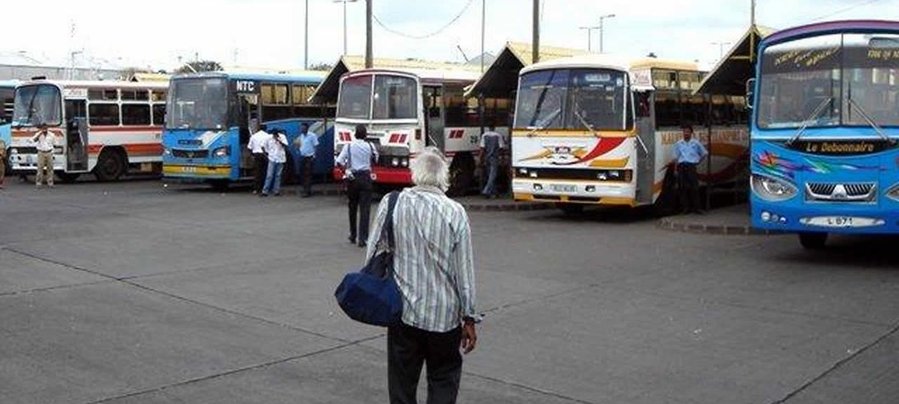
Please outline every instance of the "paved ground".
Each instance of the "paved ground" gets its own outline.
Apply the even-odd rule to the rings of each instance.
[[[361,251],[345,242],[345,214],[340,196],[257,198],[241,191],[225,193],[180,186],[164,187],[154,180],[110,184],[82,183],[37,191],[32,186],[13,184],[0,194],[0,403],[386,403],[385,331],[353,323],[340,313],[331,293],[343,274],[360,263]],[[519,212],[472,211],[480,309],[486,313],[477,350],[466,358],[460,403],[892,403],[899,394],[899,258],[895,238],[836,238],[828,251],[808,254],[789,236],[719,236],[671,232],[657,228],[657,220],[643,212],[601,211],[571,219],[553,210]]]

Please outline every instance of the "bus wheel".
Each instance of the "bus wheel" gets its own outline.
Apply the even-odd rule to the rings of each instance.
[[[824,248],[828,237],[828,233],[808,232],[799,233],[799,240],[802,247],[808,250],[819,250]]]
[[[66,183],[68,184],[73,183],[80,177],[80,173],[72,173],[58,172],[60,173],[56,173],[57,177],[59,178],[62,183]]]
[[[474,185],[475,169],[475,162],[472,156],[468,154],[460,154],[455,157],[450,168],[450,186],[447,192],[448,196],[462,196],[468,193]]]
[[[111,181],[116,180],[124,174],[125,170],[125,163],[123,154],[116,150],[108,149],[103,151],[99,157],[97,165],[94,169],[94,173],[99,181]]]
[[[565,203],[561,203],[557,205],[559,209],[561,209],[563,213],[567,216],[573,216],[580,215],[584,209],[584,205],[580,204]]]

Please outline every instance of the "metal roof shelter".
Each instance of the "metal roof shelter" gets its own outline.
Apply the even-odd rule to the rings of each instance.
[[[710,73],[704,79],[695,93],[718,94],[737,96],[746,96],[746,82],[754,76],[754,66],[757,59],[757,50],[759,42],[764,38],[776,31],[767,27],[752,25],[721,60],[720,59]]]
[[[495,61],[487,68],[479,79],[467,92],[467,96],[482,94],[486,97],[508,98],[517,88],[519,71],[523,68],[532,64],[532,47],[531,43],[507,42]],[[545,61],[567,57],[590,54],[587,50],[558,47],[540,46],[540,60]]]
[[[480,70],[479,66],[455,63],[426,61],[414,59],[397,59],[375,58],[373,62],[373,68],[377,69],[401,71],[416,74],[420,76],[429,76],[433,75],[444,76],[460,76],[476,78]],[[344,74],[365,69],[365,61],[363,56],[346,55],[341,58],[327,74],[310,99],[311,101],[330,104],[336,103],[339,90],[340,79]]]

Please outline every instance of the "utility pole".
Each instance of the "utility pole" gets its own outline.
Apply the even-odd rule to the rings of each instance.
[[[532,63],[538,63],[540,59],[539,54],[539,46],[540,26],[539,19],[540,15],[539,4],[540,0],[533,0],[533,30],[532,59]]]
[[[604,20],[608,18],[614,18],[616,14],[607,14],[609,15],[600,16],[599,19],[600,20],[599,25],[600,38],[599,47],[599,52],[601,55],[604,51]]]
[[[484,73],[485,65],[485,37],[486,15],[486,0],[482,0],[482,8],[481,31],[481,44],[480,67],[480,71],[482,75]]]
[[[356,2],[359,0],[331,0],[335,3],[343,3],[343,55],[346,55],[348,46],[347,45],[347,2]]]
[[[754,27],[756,24],[756,0],[750,0],[751,2],[751,27]]]
[[[372,4],[373,0],[366,0],[366,43],[365,66],[368,70],[373,67],[373,58],[372,51],[373,53],[372,38]]]
[[[588,51],[592,52],[592,31],[596,29],[599,29],[599,26],[581,26],[583,27],[579,27],[579,29],[588,31],[587,32],[588,46]]]
[[[723,56],[723,51],[725,46],[733,44],[730,42],[711,42],[712,45],[717,45],[719,48],[719,60],[724,57]]]
[[[308,70],[308,52],[309,42],[308,38],[309,28],[309,0],[305,0],[305,10],[304,15],[305,19],[304,28],[304,70]]]

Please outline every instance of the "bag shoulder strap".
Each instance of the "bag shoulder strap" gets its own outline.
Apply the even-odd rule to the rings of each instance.
[[[346,149],[347,147],[347,157],[348,159],[347,170],[352,170],[352,140],[351,142],[347,144]]]
[[[393,224],[393,218],[394,214],[395,206],[397,202],[400,192],[394,191],[388,194],[388,209],[383,228],[387,235],[388,247],[389,251],[393,251],[395,247],[395,238]]]

